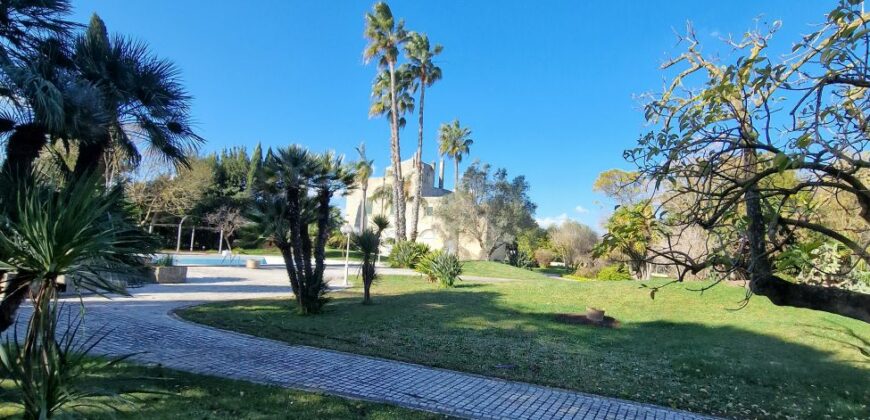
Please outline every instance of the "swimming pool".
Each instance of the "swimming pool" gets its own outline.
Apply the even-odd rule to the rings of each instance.
[[[234,266],[238,267],[245,266],[247,260],[253,259],[259,261],[262,266],[267,263],[265,258],[259,257],[248,256],[230,255],[226,256],[222,255],[173,255],[174,264],[180,266]],[[155,259],[160,257],[162,255],[157,255]]]

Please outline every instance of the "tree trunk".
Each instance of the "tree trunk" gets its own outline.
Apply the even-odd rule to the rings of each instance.
[[[443,189],[444,187],[445,164],[444,159],[444,155],[441,155],[440,158],[439,166],[438,185],[439,189]]]
[[[314,279],[322,279],[325,268],[324,262],[325,258],[325,248],[329,233],[329,227],[330,209],[329,205],[330,199],[330,192],[326,189],[318,191],[318,206],[317,210],[318,214],[317,223],[317,236],[314,247],[315,268],[314,269]]]
[[[459,173],[459,166],[460,162],[458,158],[454,158],[455,177],[454,190],[454,191],[458,191],[459,187],[460,176]]]
[[[29,173],[32,169],[34,164],[40,153],[47,143],[47,134],[43,128],[36,124],[24,124],[17,127],[10,136],[7,141],[6,148],[6,159],[3,165],[3,171],[9,173],[17,175],[21,175]]]
[[[402,241],[406,239],[405,207],[403,189],[403,179],[401,165],[401,157],[396,96],[396,85],[395,64],[390,61],[389,66],[390,77],[391,123],[391,156],[393,168],[393,176],[394,218],[396,226],[396,241]]]
[[[219,245],[218,252],[221,253],[222,253],[223,247],[223,236],[224,232],[222,228],[220,231],[219,238]]]
[[[367,192],[368,180],[366,180],[364,185],[361,187],[362,201],[362,205],[361,224],[360,228],[361,230],[365,229],[368,225],[367,224]]]
[[[423,168],[422,157],[424,129],[424,111],[425,89],[426,82],[424,78],[420,84],[421,89],[420,94],[418,117],[418,140],[416,170],[416,174],[417,182],[412,212],[412,216],[410,237],[410,241],[415,242],[417,238],[419,215],[422,200],[423,182]]]
[[[192,228],[190,240],[190,252],[193,252],[194,248],[195,232],[195,224]]]
[[[176,253],[180,252],[181,241],[182,233],[182,227],[184,222],[187,217],[188,216],[183,216],[181,220],[178,225],[177,234]]]
[[[104,163],[103,156],[105,152],[106,143],[80,144],[74,169],[74,173],[77,178],[91,171],[104,171]]]

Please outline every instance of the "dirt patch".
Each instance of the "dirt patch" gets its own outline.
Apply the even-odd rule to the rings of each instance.
[[[600,321],[595,321],[588,318],[586,314],[566,314],[564,313],[555,315],[555,321],[567,324],[580,325],[608,328],[617,328],[621,325],[619,321],[612,317],[606,316]]]

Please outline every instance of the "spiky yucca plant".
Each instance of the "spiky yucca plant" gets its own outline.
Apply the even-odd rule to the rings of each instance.
[[[7,342],[0,352],[0,360],[7,373],[18,385],[26,418],[48,418],[84,394],[76,390],[75,382],[84,360],[76,353],[89,348],[74,346],[76,330],[66,332],[60,342],[56,337],[58,306],[58,279],[62,276],[75,281],[75,288],[99,292],[123,292],[122,286],[111,281],[111,275],[144,268],[141,255],[153,252],[157,245],[153,238],[137,228],[124,212],[121,188],[103,190],[101,176],[88,175],[59,186],[48,184],[35,176],[28,176],[7,182],[0,192],[0,270],[7,272],[2,320],[6,326],[11,325],[15,311],[25,297],[29,297],[33,303],[33,311],[21,344]]]

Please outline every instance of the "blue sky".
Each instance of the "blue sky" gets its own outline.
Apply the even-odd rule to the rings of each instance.
[[[424,160],[437,159],[435,137],[438,124],[458,118],[473,130],[472,154],[463,167],[474,158],[528,177],[539,220],[571,217],[598,228],[612,206],[590,188],[598,173],[612,167],[631,169],[622,159],[622,150],[633,146],[644,125],[636,95],[661,88],[663,78],[658,66],[676,51],[674,31],[682,31],[689,19],[712,51],[722,45],[714,39],[729,34],[739,35],[754,25],[754,17],[784,21],[775,42],[785,51],[799,34],[810,32],[809,23],[819,22],[835,2],[794,0],[709,2],[705,1],[471,1],[390,1],[395,16],[405,18],[408,29],[429,33],[430,39],[446,46],[439,60],[445,78],[427,92]],[[173,60],[182,71],[183,80],[195,99],[192,110],[199,133],[207,139],[206,152],[229,146],[279,146],[298,142],[315,150],[334,149],[355,159],[354,146],[364,140],[380,172],[388,162],[389,128],[386,120],[368,118],[370,84],[377,68],[363,64],[363,14],[372,7],[372,1],[256,1],[252,2],[152,0],[147,1],[76,0],[74,19],[85,23],[93,11],[101,15],[110,30],[147,42],[158,55]],[[416,145],[416,116],[402,134],[403,158],[409,157]],[[452,166],[448,166],[447,180],[453,180]]]

